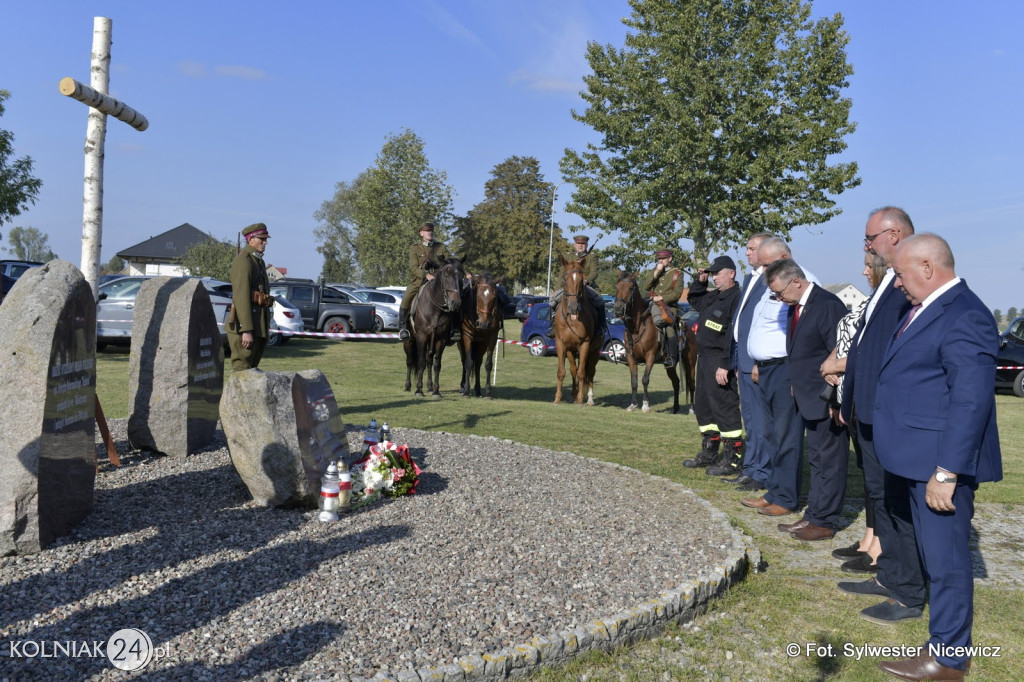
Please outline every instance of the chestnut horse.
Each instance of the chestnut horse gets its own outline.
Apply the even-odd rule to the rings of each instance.
[[[423,374],[426,369],[428,390],[435,399],[440,399],[439,380],[442,355],[451,335],[452,313],[459,312],[461,305],[465,276],[461,260],[451,257],[442,264],[435,264],[434,278],[423,284],[413,303],[414,310],[410,316],[411,336],[403,342],[407,360],[407,377],[404,390],[410,391],[412,373],[416,373],[417,385],[414,395],[423,396]]]
[[[679,341],[679,352],[685,375],[685,387],[688,403],[684,413],[688,415],[693,405],[695,390],[695,371],[697,359],[697,350],[695,324],[686,324],[682,322],[681,318],[677,318],[677,337]]]
[[[552,324],[558,362],[556,393],[554,403],[559,404],[562,398],[563,382],[565,374],[565,361],[568,356],[572,376],[574,403],[582,405],[583,395],[587,395],[587,405],[593,405],[593,382],[602,342],[594,338],[595,328],[594,311],[585,288],[583,269],[586,257],[577,261],[568,261],[561,254],[559,257],[565,271],[563,278],[563,296],[553,317]]]
[[[663,360],[663,354],[659,346],[659,332],[651,315],[648,304],[642,297],[636,274],[628,275],[620,270],[614,301],[615,316],[623,319],[626,329],[625,341],[626,349],[626,356],[631,378],[631,404],[627,407],[627,411],[634,411],[637,407],[638,364],[644,364],[642,413],[650,412],[648,393],[648,387],[650,374],[655,363]],[[672,365],[665,368],[673,388],[673,415],[679,411],[679,378],[676,367]]]
[[[499,332],[503,325],[497,287],[500,279],[496,280],[488,272],[474,277],[472,286],[468,288],[462,304],[463,318],[459,348],[463,367],[463,376],[459,394],[470,396],[470,382],[475,378],[475,395],[481,397],[480,378],[482,362],[485,370],[485,384],[482,397],[490,397],[493,357]]]

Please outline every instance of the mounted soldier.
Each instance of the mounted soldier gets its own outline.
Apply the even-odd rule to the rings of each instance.
[[[429,222],[423,224],[418,230],[420,241],[409,248],[409,282],[399,308],[399,339],[404,340],[409,339],[408,319],[414,299],[425,282],[434,279],[433,270],[448,259],[455,257],[448,249],[444,243],[434,240],[434,224]],[[450,340],[456,343],[461,337],[461,313],[454,313],[452,322]]]
[[[580,263],[584,274],[587,297],[594,308],[596,315],[595,320],[597,327],[595,331],[597,338],[603,340],[606,335],[607,323],[603,298],[598,292],[594,282],[597,272],[597,256],[593,253],[593,249],[588,249],[589,236],[584,235],[574,236],[573,251],[563,254],[565,261]],[[560,288],[552,292],[549,300],[552,320],[558,305],[564,296],[564,289]],[[563,267],[562,279],[565,274]]]
[[[656,265],[651,275],[642,287],[648,292],[650,313],[663,341],[662,345],[665,367],[674,367],[678,361],[678,341],[676,333],[677,304],[685,290],[682,270],[672,265],[673,251],[665,249],[656,252]]]

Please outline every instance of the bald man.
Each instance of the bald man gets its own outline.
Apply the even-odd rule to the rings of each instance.
[[[970,646],[973,615],[973,572],[968,540],[974,509],[974,494],[980,482],[1001,480],[1002,472],[994,396],[996,359],[999,349],[999,334],[993,317],[986,306],[955,273],[953,255],[948,244],[938,235],[925,233],[907,237],[894,251],[895,284],[912,305],[891,337],[881,363],[873,415],[875,443],[880,463],[896,482],[886,493],[909,498],[912,521],[930,592],[929,639],[919,655],[904,660],[880,662],[881,669],[901,679],[962,679],[970,660],[966,650]]]

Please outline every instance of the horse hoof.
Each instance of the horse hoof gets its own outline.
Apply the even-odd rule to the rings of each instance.
[[[423,392],[418,390],[419,391],[414,392],[414,396],[421,397],[425,396]]]
[[[645,402],[640,410],[644,413],[649,413],[650,409],[649,404]]]
[[[630,404],[626,409],[627,412],[631,412],[635,411],[637,407],[635,404]]]
[[[431,396],[433,400],[441,400],[442,396],[441,397],[440,393],[433,393]]]

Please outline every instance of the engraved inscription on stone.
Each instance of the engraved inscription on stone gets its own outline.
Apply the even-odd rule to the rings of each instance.
[[[95,432],[95,343],[96,309],[91,290],[76,267],[57,259],[40,268],[32,268],[21,277],[0,308],[0,410],[0,554],[37,552],[71,530],[92,511],[96,463]]]

